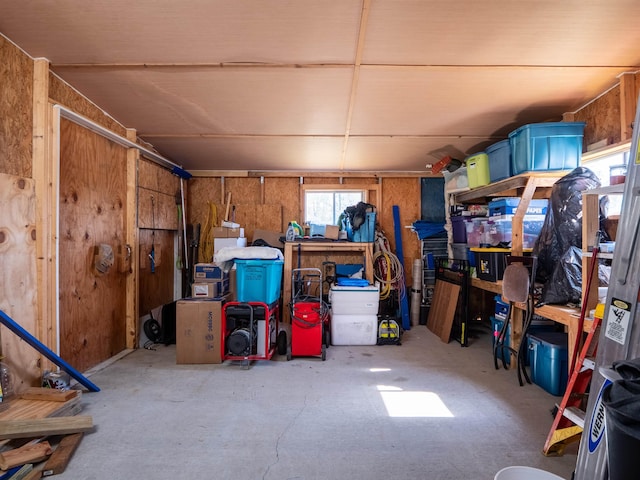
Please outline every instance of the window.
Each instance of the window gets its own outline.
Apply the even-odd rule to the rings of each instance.
[[[594,172],[600,181],[601,186],[609,186],[613,170],[617,167],[624,166],[626,170],[629,158],[629,150],[616,151],[593,159],[584,161],[581,165]],[[608,195],[609,203],[606,211],[608,215],[620,215],[622,200],[622,195]]]
[[[305,222],[312,224],[327,225],[337,225],[338,219],[347,207],[358,204],[358,202],[365,201],[365,192],[359,189],[343,190],[307,189],[305,193],[304,206],[305,204]]]

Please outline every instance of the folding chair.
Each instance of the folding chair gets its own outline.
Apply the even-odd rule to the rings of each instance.
[[[513,353],[516,357],[519,385],[524,386],[523,376],[527,383],[531,383],[525,367],[527,350],[525,338],[534,313],[534,293],[537,262],[537,256],[518,256],[506,255],[506,267],[504,271],[502,283],[502,297],[509,302],[509,310],[506,318],[495,342],[493,352],[495,369],[499,369],[498,360],[500,355],[504,369],[508,368],[504,352]],[[515,349],[510,346],[505,345],[505,337],[513,320],[514,308],[514,303],[525,303],[525,309],[522,328],[522,335],[519,347]]]

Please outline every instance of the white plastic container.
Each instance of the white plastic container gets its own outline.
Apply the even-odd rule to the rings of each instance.
[[[343,315],[351,314],[360,315],[377,315],[379,306],[379,285],[370,285],[365,287],[345,286],[332,286],[329,293],[329,298],[332,314]]]
[[[522,466],[510,466],[501,470],[495,475],[494,480],[564,480],[563,478],[552,473],[532,467]]]
[[[333,314],[330,321],[331,331],[331,345],[376,345],[377,341],[377,332],[378,321],[377,314],[361,315],[339,315]]]

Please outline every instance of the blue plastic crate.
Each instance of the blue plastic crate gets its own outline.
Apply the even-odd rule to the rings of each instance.
[[[362,225],[361,224],[357,231],[353,231],[351,224],[347,221],[347,240],[354,242],[373,242],[375,239],[375,234],[376,212],[367,212],[365,220]]]
[[[283,260],[249,259],[236,259],[236,296],[238,302],[263,302],[269,305],[273,303],[279,299],[281,291],[283,268]]]
[[[565,391],[568,379],[568,359],[567,334],[562,332],[537,332],[528,335],[528,352],[529,362],[531,369],[531,380],[552,395],[559,396],[563,395]]]
[[[490,201],[488,205],[489,211],[489,216],[506,215],[514,215],[520,202],[520,197],[506,197],[493,200]],[[531,199],[529,205],[524,215],[546,215],[548,204],[548,199]]]
[[[525,125],[508,134],[511,148],[512,175],[517,175],[524,172],[537,171],[572,170],[578,166],[581,158],[585,122],[550,122]]]
[[[488,157],[490,183],[502,180],[511,177],[511,148],[509,140],[505,139],[494,144],[486,148],[485,151]]]

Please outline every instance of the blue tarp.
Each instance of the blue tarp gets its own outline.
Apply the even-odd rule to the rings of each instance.
[[[413,229],[416,233],[420,240],[427,238],[436,237],[446,237],[446,231],[444,227],[444,223],[432,222],[418,220],[413,223]]]

